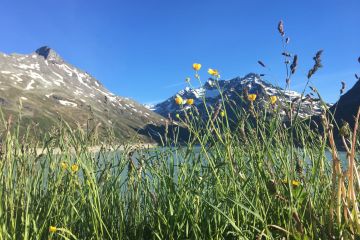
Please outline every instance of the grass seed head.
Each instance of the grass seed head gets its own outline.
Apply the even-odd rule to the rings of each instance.
[[[260,60],[259,59],[258,64],[265,68],[267,66]]]
[[[283,52],[282,55],[286,57],[291,57],[291,54],[287,52]]]
[[[282,37],[283,36],[285,35],[284,29],[283,22],[281,19],[280,22],[278,24],[278,30]]]
[[[346,137],[350,136],[350,127],[348,122],[344,121],[343,122],[343,123],[339,131],[339,134],[344,137]]]
[[[341,81],[341,85],[342,85],[340,90],[340,94],[343,94],[346,87],[346,83],[343,81]]]
[[[291,74],[294,74],[298,65],[298,56],[296,55],[294,55],[293,60],[291,66],[290,65]]]
[[[316,73],[318,69],[322,67],[321,60],[321,56],[323,52],[323,50],[319,50],[313,58],[313,59],[315,62],[314,66],[309,71],[307,77],[309,80],[312,76],[312,75]]]

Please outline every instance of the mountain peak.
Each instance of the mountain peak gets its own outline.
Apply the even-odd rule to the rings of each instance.
[[[54,50],[47,46],[42,46],[44,47],[41,47],[35,51],[38,55],[44,57],[46,60],[56,62],[63,62],[63,61],[59,54],[57,54]]]
[[[57,124],[59,116],[73,127],[87,127],[90,116],[94,124],[101,124],[100,132],[113,128],[116,133],[116,138],[126,142],[138,133],[147,135],[135,139],[150,141],[148,132],[151,126],[159,126],[165,123],[162,117],[150,111],[134,101],[114,94],[107,89],[96,79],[86,72],[79,69],[63,60],[54,50],[47,46],[43,46],[35,51],[25,54],[16,54],[6,55],[0,53],[0,106],[5,115],[16,114],[20,100],[24,107],[21,112],[25,129],[27,124],[40,123],[42,132],[45,133]]]
[[[259,105],[264,107],[268,104],[270,96],[277,96],[278,100],[278,105],[284,115],[285,113],[285,107],[296,99],[296,101],[301,101],[302,104],[299,110],[299,116],[303,118],[313,115],[317,115],[321,113],[321,102],[317,99],[301,95],[301,94],[294,91],[285,90],[261,78],[260,74],[250,73],[243,77],[236,77],[232,79],[226,80],[209,79],[202,87],[196,88],[186,88],[176,93],[184,99],[194,99],[193,103],[196,107],[202,116],[207,116],[208,112],[205,106],[212,106],[214,109],[219,103],[223,102],[223,97],[228,99],[228,103],[242,104],[245,100],[245,105],[247,104],[246,97],[244,101],[244,92],[258,94],[257,102]],[[185,112],[183,111],[191,107],[187,105],[180,107],[174,102],[174,96],[154,106],[155,112],[165,117],[169,114],[173,116]]]

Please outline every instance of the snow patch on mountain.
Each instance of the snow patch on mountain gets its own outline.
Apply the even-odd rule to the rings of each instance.
[[[77,104],[76,103],[64,100],[59,100],[59,103],[65,106],[77,107]]]
[[[32,85],[36,82],[32,79],[27,85],[25,89],[23,90],[30,90],[35,88],[32,86]]]
[[[242,101],[238,96],[242,96],[244,91],[258,95],[257,102],[264,104],[269,101],[270,96],[277,96],[278,103],[286,106],[295,100],[295,104],[301,102],[301,108],[298,116],[305,117],[312,115],[320,114],[322,108],[320,107],[322,104],[319,99],[311,98],[309,95],[301,97],[301,94],[295,91],[287,90],[277,87],[262,79],[258,74],[251,73],[243,77],[238,77],[228,80],[218,80],[210,79],[202,86],[198,88],[193,88],[187,87],[166,100],[153,106],[146,106],[150,109],[166,117],[169,115],[174,115],[191,107],[185,104],[187,99],[194,99],[194,105],[199,109],[203,108],[204,100],[208,106],[214,107],[218,104],[221,103],[223,98],[226,97],[234,101]],[[181,107],[174,102],[175,96],[180,96],[184,102],[184,106]]]

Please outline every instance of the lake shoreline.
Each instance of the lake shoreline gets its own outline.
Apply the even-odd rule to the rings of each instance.
[[[95,153],[99,152],[103,150],[108,151],[122,151],[127,150],[132,151],[142,149],[148,149],[158,147],[159,145],[155,143],[139,143],[137,144],[127,144],[115,146],[103,145],[99,145],[88,147],[87,146],[87,151],[91,153]],[[45,148],[36,148],[36,155],[39,156],[45,154],[60,154],[68,150],[69,149],[63,150],[58,147],[56,148],[47,149]],[[70,148],[70,152],[74,154],[76,153],[76,149],[74,148]],[[49,153],[48,149],[49,150],[51,151]]]

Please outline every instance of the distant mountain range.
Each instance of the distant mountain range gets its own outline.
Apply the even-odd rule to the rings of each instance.
[[[246,94],[257,94],[255,105],[260,108],[269,105],[270,97],[275,95],[281,112],[286,118],[288,106],[300,106],[298,117],[303,118],[320,114],[324,106],[331,107],[312,95],[307,94],[303,97],[299,92],[285,90],[266,81],[258,74],[251,73],[243,77],[238,77],[228,80],[218,80],[210,79],[200,88],[186,88],[181,90],[166,100],[155,105],[142,105],[128,98],[118,96],[110,92],[96,79],[89,74],[66,62],[53,49],[44,46],[29,54],[10,54],[0,53],[0,109],[7,116],[18,116],[20,104],[22,107],[22,117],[23,127],[32,123],[38,125],[43,132],[47,131],[62,118],[73,126],[87,127],[91,122],[95,125],[100,124],[103,129],[113,129],[117,137],[122,140],[130,140],[139,137],[147,142],[159,137],[157,132],[164,133],[164,127],[168,117],[173,118],[178,114],[182,114],[190,108],[186,103],[182,108],[174,102],[175,96],[180,96],[183,100],[192,99],[201,116],[207,115],[204,103],[213,111],[218,107],[224,105],[223,98],[227,102],[245,108],[249,107],[248,101],[243,99]],[[329,109],[335,113],[335,117],[339,122],[343,120],[352,123],[360,103],[360,82],[358,82]]]
[[[118,137],[122,139],[130,139],[137,135],[138,130],[149,124],[154,125],[162,125],[165,121],[162,117],[146,108],[142,105],[128,98],[117,96],[108,90],[96,79],[88,73],[77,68],[66,62],[52,49],[48,47],[42,47],[30,54],[10,54],[0,53],[0,108],[8,117],[10,114],[18,116],[20,100],[23,106],[22,113],[24,124],[31,123],[36,123],[45,131],[57,122],[60,116],[69,123],[74,126],[79,125],[84,128],[91,120],[97,123],[101,123],[102,128],[112,128]]]
[[[181,107],[174,102],[175,96],[179,96],[185,100],[188,99],[194,99],[194,104],[202,115],[206,114],[205,110],[204,99],[208,106],[212,106],[213,108],[222,103],[222,98],[220,94],[219,89],[222,91],[222,96],[227,99],[227,102],[232,102],[240,106],[247,107],[247,101],[243,101],[243,94],[245,91],[249,94],[257,94],[256,103],[258,107],[269,105],[271,95],[277,97],[277,104],[282,107],[282,114],[286,114],[285,109],[289,109],[289,104],[291,103],[296,107],[301,100],[299,112],[299,117],[304,118],[321,113],[322,105],[324,105],[320,100],[309,95],[306,95],[301,98],[301,94],[297,92],[283,89],[275,86],[261,78],[258,74],[250,73],[244,77],[239,77],[229,80],[217,80],[209,79],[202,87],[196,88],[192,88],[188,87],[178,92],[166,100],[153,106],[147,106],[148,108],[165,117],[183,113],[189,106]]]

